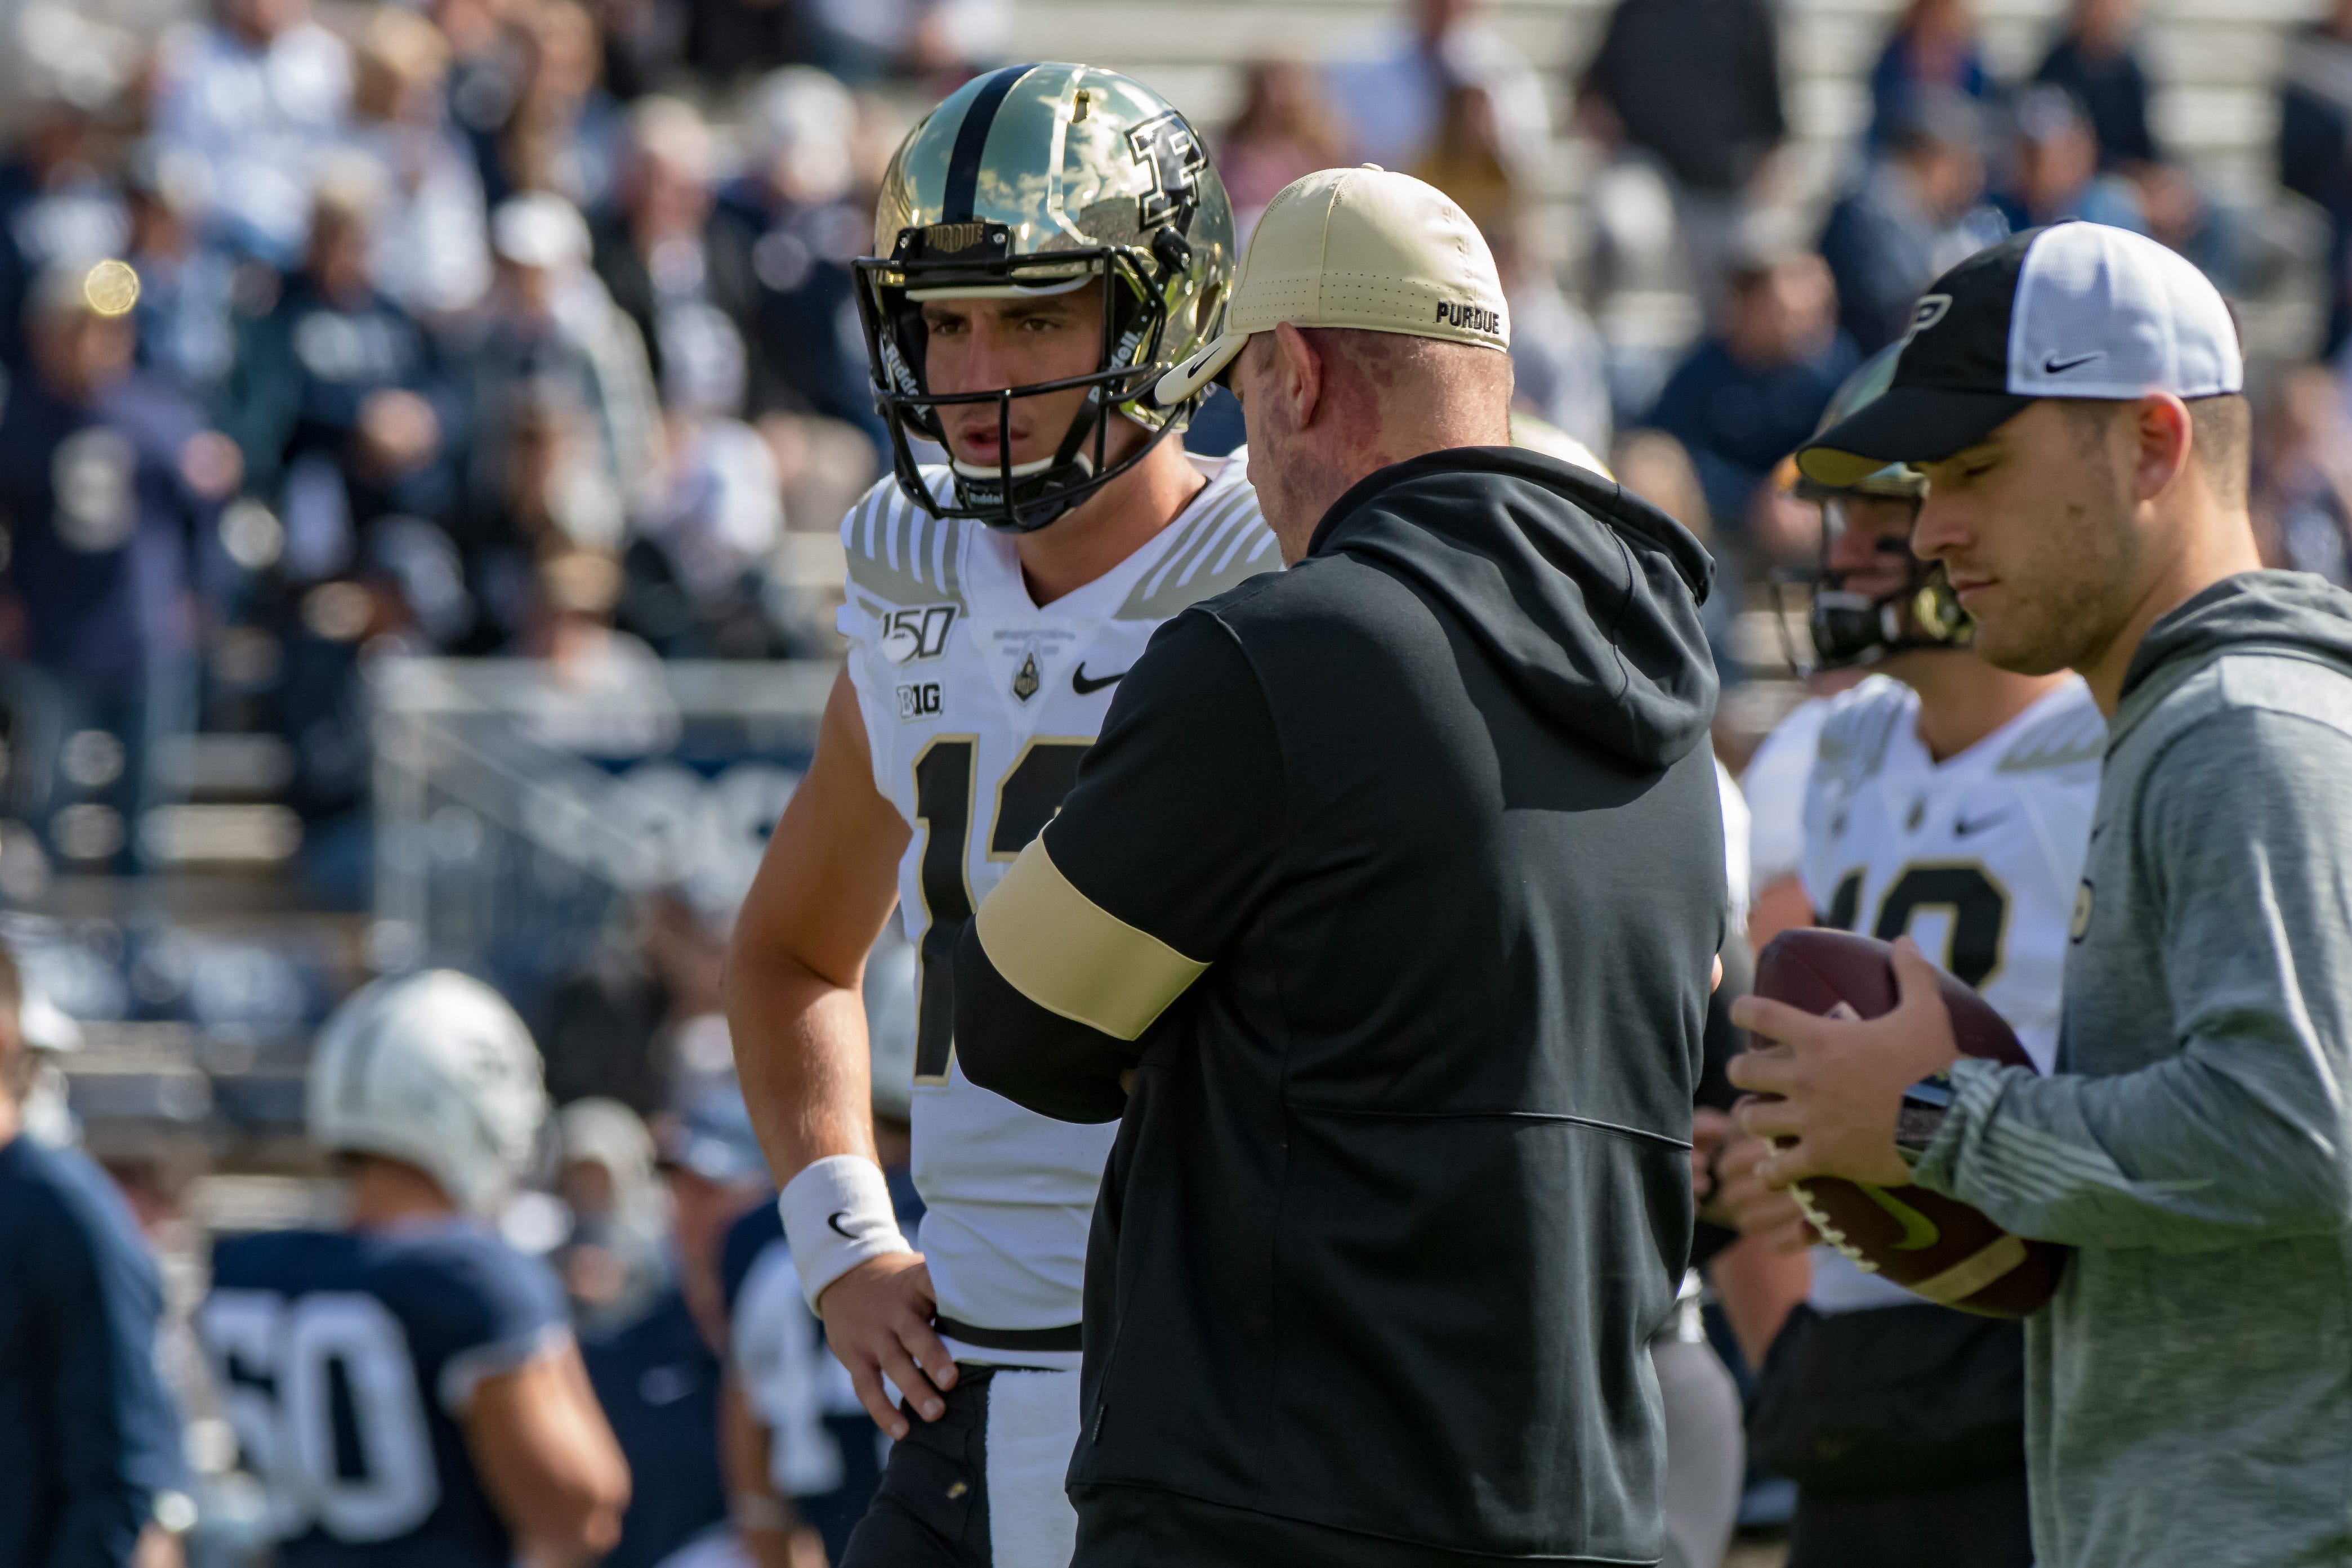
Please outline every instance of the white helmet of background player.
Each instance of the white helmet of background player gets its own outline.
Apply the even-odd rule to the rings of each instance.
[[[312,1139],[328,1151],[377,1155],[412,1165],[433,1176],[455,1204],[472,1214],[490,1214],[530,1164],[547,1109],[540,1055],[523,1021],[495,990],[465,974],[443,968],[375,981],[349,998],[326,1023],[312,1059],[308,1083],[308,1124]]]

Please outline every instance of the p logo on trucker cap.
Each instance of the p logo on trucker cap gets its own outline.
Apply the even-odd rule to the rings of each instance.
[[[1941,321],[1951,308],[1953,301],[1950,294],[1927,294],[1916,302],[1912,319],[1902,340],[1906,344],[1921,333]]]

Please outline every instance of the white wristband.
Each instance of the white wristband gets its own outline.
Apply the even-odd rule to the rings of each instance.
[[[822,1158],[801,1170],[783,1188],[777,1201],[790,1252],[813,1312],[824,1290],[844,1274],[872,1258],[913,1250],[899,1230],[884,1173],[872,1160],[852,1154]]]

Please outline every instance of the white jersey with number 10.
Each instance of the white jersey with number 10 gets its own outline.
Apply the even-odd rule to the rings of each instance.
[[[1933,960],[1978,990],[2009,1024],[2042,1071],[2053,1066],[2070,926],[2096,795],[2106,727],[2084,684],[2073,676],[1968,750],[1936,763],[1916,733],[1918,697],[1906,685],[1876,675],[1833,700],[1826,715],[1806,796],[1801,880],[1819,922],[1889,940],[1907,933]],[[1914,1301],[1918,1298],[1861,1270],[1832,1249],[1816,1248],[1812,1303],[1823,1312]]]
[[[950,957],[961,929],[1020,851],[1057,810],[1124,675],[1161,622],[1190,605],[1281,563],[1245,476],[1245,453],[1195,462],[1209,481],[1179,517],[1103,577],[1040,608],[1030,600],[1012,536],[977,522],[930,517],[885,479],[846,516],[841,535],[849,558],[847,600],[838,617],[869,743],[876,786],[914,830],[899,870],[900,909],[922,962],[912,1113],[914,1179],[927,1207],[920,1237],[943,1321],[996,1331],[997,1348],[945,1336],[959,1359],[1075,1367],[1075,1351],[1002,1348],[1078,1323],[1086,1247],[1097,1189],[1116,1127],[1053,1122],[970,1083],[954,1061]],[[936,495],[945,497],[950,476],[945,467],[924,471]]]

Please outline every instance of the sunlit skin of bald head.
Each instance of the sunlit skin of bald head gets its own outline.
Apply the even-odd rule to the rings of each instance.
[[[1284,321],[1272,331],[1255,333],[1234,363],[1230,385],[1243,404],[1249,450],[1249,476],[1287,566],[1304,558],[1316,528],[1331,506],[1359,481],[1383,467],[1437,450],[1464,446],[1509,445],[1509,406],[1513,384],[1509,357],[1495,349],[1394,333],[1322,328],[1302,329]]]

